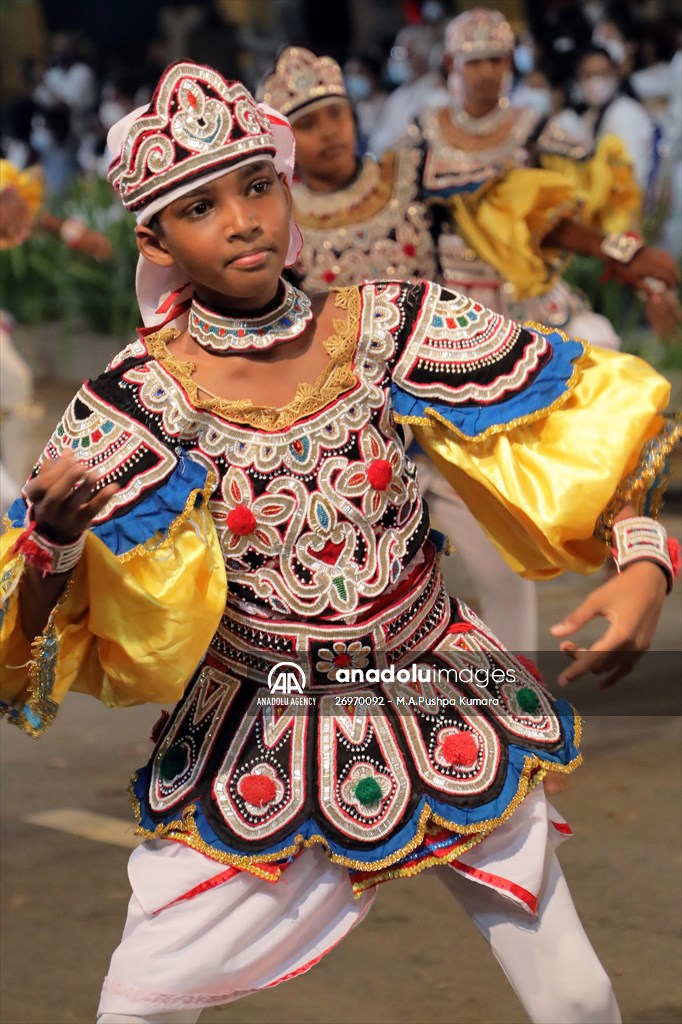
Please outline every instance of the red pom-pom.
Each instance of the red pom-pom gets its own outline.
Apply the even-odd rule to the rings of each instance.
[[[244,536],[251,534],[254,530],[256,526],[256,519],[251,509],[244,505],[239,505],[229,511],[227,518],[227,526],[235,535]]]
[[[680,542],[675,538],[669,538],[667,542],[667,546],[672,565],[673,581],[679,577],[682,563],[681,549]]]
[[[541,673],[535,662],[523,655],[517,654],[516,659],[540,684],[544,686],[544,681]]]
[[[52,567],[52,558],[48,551],[37,544],[31,539],[27,539],[21,546],[19,550],[29,565],[44,573],[48,573]]]
[[[416,247],[411,243],[406,243],[403,247],[403,253],[409,257],[412,257],[416,255]]]
[[[333,283],[337,275],[333,270],[327,270],[322,275],[324,279],[327,283]]]
[[[242,778],[238,785],[238,792],[246,802],[258,807],[264,807],[276,798],[277,788],[274,780],[267,775],[255,773],[253,773]]]
[[[393,469],[391,463],[385,459],[375,459],[370,464],[367,470],[367,478],[370,484],[375,490],[384,491],[390,483],[393,475]]]
[[[451,733],[446,736],[441,744],[440,751],[443,758],[448,764],[465,767],[469,767],[476,762],[478,755],[478,743],[472,734],[467,731],[455,734]]]

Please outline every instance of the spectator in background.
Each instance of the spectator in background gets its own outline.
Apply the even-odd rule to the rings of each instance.
[[[38,160],[46,186],[49,202],[59,201],[67,195],[80,170],[76,155],[77,147],[76,141],[71,131],[71,124],[68,111],[60,106],[34,114],[31,124],[30,142],[33,149],[38,155]]]
[[[656,142],[653,121],[633,92],[628,79],[622,80],[619,76],[619,65],[605,49],[597,46],[590,46],[581,52],[576,59],[575,72],[571,90],[571,105],[579,116],[585,136],[593,143],[609,133],[620,138],[627,149],[632,160],[636,179],[644,197],[651,186],[656,163]]]
[[[530,108],[534,110],[542,117],[548,117],[553,111],[553,92],[547,77],[541,68],[533,68],[524,75],[519,81],[511,94],[510,101],[512,106],[522,108]]]
[[[95,72],[84,56],[84,45],[76,33],[58,33],[53,36],[50,43],[50,62],[35,89],[33,95],[35,101],[44,111],[63,110],[67,111],[74,131],[78,132],[82,126],[87,114],[95,109],[98,95],[97,78]]]
[[[682,259],[682,31],[678,31],[677,36],[678,48],[671,62],[669,79],[670,85],[669,99],[665,127],[665,137],[668,154],[671,193],[670,206],[662,234],[662,246],[678,260]]]
[[[35,102],[27,97],[17,97],[4,107],[2,114],[2,130],[1,145],[2,155],[17,168],[21,170],[37,162],[37,155],[31,143],[31,126],[33,117],[36,112]]]
[[[370,150],[377,156],[395,145],[409,127],[425,110],[446,105],[450,99],[439,67],[442,50],[438,36],[430,26],[409,26],[398,33],[387,67],[387,75],[397,87],[387,100],[382,111],[381,122],[370,139]]]
[[[349,57],[343,68],[346,92],[356,114],[358,127],[358,150],[361,154],[366,151],[369,140],[378,129],[387,94],[381,84],[381,63],[368,54]]]
[[[636,27],[628,17],[621,12],[618,17],[615,12],[603,18],[595,25],[592,37],[592,44],[606,51],[617,68],[620,79],[627,80],[634,70],[637,45],[634,38],[637,31]]]

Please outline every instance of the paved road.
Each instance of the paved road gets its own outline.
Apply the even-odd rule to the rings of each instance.
[[[93,1024],[100,983],[123,923],[128,895],[126,861],[133,838],[125,786],[129,771],[145,761],[155,708],[110,712],[84,697],[73,696],[46,737],[34,742],[8,726],[3,729],[0,750],[3,782],[1,812],[2,846],[0,1024]],[[614,982],[626,1022],[633,1024],[678,1024],[681,1018],[680,945],[681,720],[678,699],[680,654],[650,655],[638,680],[598,696],[591,681],[578,684],[572,692],[579,709],[589,713],[585,731],[586,764],[569,789],[553,798],[577,835],[562,847],[561,859],[585,925]],[[485,946],[432,872],[384,886],[367,921],[309,975],[243,1002],[204,1012],[201,1024],[422,1024],[521,1024],[526,1018]],[[590,581],[570,577],[542,587],[541,630],[567,612],[590,587]],[[680,652],[680,588],[668,601],[656,643],[661,652]]]

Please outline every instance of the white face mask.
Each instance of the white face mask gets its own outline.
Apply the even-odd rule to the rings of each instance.
[[[533,109],[541,116],[547,116],[551,110],[551,94],[548,89],[540,87],[533,87],[521,84],[514,92],[512,98],[512,102],[515,107],[529,107]]]
[[[612,75],[596,75],[585,79],[581,84],[582,92],[586,102],[591,107],[600,108],[604,106],[612,99],[616,92],[618,87],[618,81],[616,77]]]

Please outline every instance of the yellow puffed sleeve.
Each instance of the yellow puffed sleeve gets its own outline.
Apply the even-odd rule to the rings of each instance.
[[[572,181],[580,201],[580,222],[603,233],[620,232],[639,228],[641,220],[642,196],[634,176],[631,161],[624,143],[615,135],[606,135],[600,139],[592,156],[587,159],[578,160],[554,154],[542,154],[540,158],[543,167],[561,174]]]
[[[166,703],[178,701],[214,634],[225,606],[226,584],[224,563],[212,518],[202,492],[193,491],[184,510],[165,532],[118,556],[90,531],[87,535],[84,553],[42,634],[30,645],[20,629],[18,596],[23,559],[11,551],[21,530],[10,529],[1,540],[0,584],[3,599],[0,638],[3,713],[33,735],[38,735],[51,723],[68,690],[89,693],[111,707],[151,702]]]
[[[529,298],[545,293],[557,277],[564,254],[542,247],[543,240],[561,220],[574,217],[580,205],[572,178],[556,171],[518,168],[508,172],[504,178],[475,192],[455,195],[449,201],[457,230],[481,259],[493,266],[513,288],[515,299]]]
[[[679,422],[666,424],[659,414],[668,401],[670,384],[638,357],[593,348],[577,363],[566,396],[554,406],[476,438],[467,438],[441,417],[413,423],[414,436],[466,503],[514,570],[531,579],[551,578],[562,571],[591,572],[599,568],[608,550],[603,538],[594,535],[596,527],[609,528],[609,518],[628,500],[647,515],[653,510],[645,504],[655,490],[668,452],[681,433]]]

